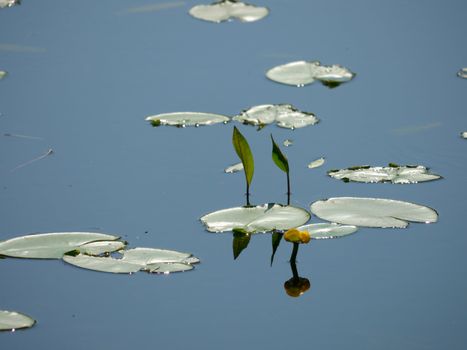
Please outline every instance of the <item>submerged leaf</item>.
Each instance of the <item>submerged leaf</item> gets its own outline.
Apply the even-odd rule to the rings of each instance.
[[[297,227],[297,230],[302,231],[307,231],[310,235],[311,239],[329,239],[343,237],[351,234],[357,231],[359,229],[355,226],[351,225],[341,225],[334,223],[316,223],[307,225]]]
[[[278,204],[263,204],[265,205],[250,207],[237,207],[221,210],[207,214],[200,219],[208,231],[213,232],[227,232],[236,229],[240,229],[247,233],[269,232],[275,230],[285,230],[305,224],[310,219],[310,214],[305,210],[301,208],[290,206],[285,206]]]
[[[311,206],[311,212],[315,215],[325,220],[337,223],[359,226],[387,228],[403,228],[407,227],[409,221],[413,222],[432,223],[437,221],[438,215],[435,210],[428,207],[408,202],[387,199],[371,198],[340,197],[314,202]]]
[[[267,72],[266,75],[269,79],[282,84],[297,86],[302,86],[313,83],[316,79],[317,80],[330,87],[334,87],[342,83],[350,81],[356,75],[346,68],[339,65],[321,66],[320,61],[297,61],[274,67]]]
[[[430,181],[440,179],[441,176],[429,172],[427,167],[421,166],[399,166],[396,164],[391,163],[386,167],[353,167],[336,171],[328,172],[329,176],[334,178],[343,180],[347,182],[350,181],[370,183],[389,182],[396,184],[414,184],[414,183]]]
[[[290,104],[279,104],[275,105],[269,104],[255,106],[243,111],[238,115],[231,118],[234,120],[246,124],[258,126],[262,126],[275,123],[280,127],[291,129],[301,128],[309,125],[313,125],[319,122],[319,120],[313,113],[300,111]]]
[[[223,0],[207,5],[197,5],[189,10],[190,15],[198,19],[218,23],[232,19],[237,19],[243,22],[251,22],[259,20],[268,15],[269,11],[267,8],[247,4],[239,1]]]
[[[289,173],[289,166],[288,161],[286,157],[282,152],[279,147],[274,140],[273,136],[271,134],[272,146],[273,144],[272,154],[272,158],[275,164],[283,171],[287,173]]]
[[[86,232],[64,232],[62,233],[48,233],[29,235],[14,238],[0,242],[0,255],[21,258],[56,259],[60,259],[66,253],[78,249],[85,244],[98,241],[116,241],[119,237],[107,234]]]
[[[236,127],[234,127],[232,141],[235,150],[243,165],[245,175],[246,179],[248,185],[250,185],[252,181],[254,172],[254,161],[253,156],[248,143],[244,137]]]
[[[309,165],[308,163],[308,168],[312,169],[315,168],[319,167],[323,165],[325,161],[325,158],[323,157],[318,159],[317,159],[312,162]]]
[[[32,327],[36,322],[35,320],[28,316],[14,311],[10,311],[0,310],[0,331],[12,331],[12,330],[28,328]]]
[[[202,126],[215,124],[220,123],[226,123],[231,120],[229,117],[217,114],[208,113],[192,112],[175,112],[173,113],[168,113],[155,115],[146,117],[145,121],[150,121],[153,126],[166,125],[179,127],[194,126]]]

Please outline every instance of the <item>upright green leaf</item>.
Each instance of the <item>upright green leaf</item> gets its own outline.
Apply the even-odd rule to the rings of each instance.
[[[288,174],[289,172],[289,166],[288,161],[284,154],[281,151],[279,147],[274,140],[273,136],[271,135],[272,144],[273,144],[272,154],[272,158],[274,162],[280,169]]]
[[[250,185],[252,181],[254,172],[254,161],[253,156],[248,143],[244,137],[236,127],[234,127],[232,140],[234,148],[243,165],[246,179],[248,185]]]

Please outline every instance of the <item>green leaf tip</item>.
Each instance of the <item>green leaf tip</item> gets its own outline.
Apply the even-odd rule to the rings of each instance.
[[[252,153],[248,143],[244,136],[240,132],[234,125],[232,141],[235,150],[243,165],[246,179],[248,185],[250,185],[252,181],[254,172],[254,161]]]
[[[158,127],[162,124],[161,123],[160,119],[154,119],[156,120],[151,120],[150,122],[153,127]]]
[[[271,133],[271,138],[273,147],[272,152],[272,158],[274,162],[280,169],[288,174],[289,172],[289,166],[288,161],[286,157],[282,152],[279,147],[276,143]]]

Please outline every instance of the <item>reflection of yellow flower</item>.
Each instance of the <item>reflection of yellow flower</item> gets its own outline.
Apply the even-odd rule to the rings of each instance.
[[[299,277],[297,278],[292,278],[284,283],[284,288],[287,294],[292,297],[298,297],[305,293],[308,289],[309,290],[311,285],[309,280],[307,278]]]
[[[285,240],[294,243],[305,243],[303,244],[309,243],[309,242],[311,238],[309,232],[305,231],[300,231],[294,228],[292,228],[285,232],[284,237]]]

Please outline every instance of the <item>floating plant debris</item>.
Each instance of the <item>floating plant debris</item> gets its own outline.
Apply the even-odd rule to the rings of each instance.
[[[30,317],[26,315],[14,311],[10,311],[0,310],[0,331],[14,331],[18,329],[30,328],[37,322]]]
[[[371,198],[339,197],[315,202],[311,205],[311,212],[315,215],[327,221],[343,224],[368,227],[391,228],[403,228],[407,227],[409,221],[413,222],[432,223],[437,221],[438,215],[435,210],[428,207],[408,202],[387,199]]]
[[[467,139],[467,131],[465,131],[461,133],[461,137],[465,139]]]
[[[356,75],[346,68],[339,65],[324,66],[323,67],[319,61],[297,61],[274,67],[267,71],[266,75],[269,79],[279,83],[296,86],[300,87],[312,83],[316,80],[320,81],[325,85],[332,88],[349,81]]]
[[[175,113],[170,113],[148,116],[145,120],[150,122],[152,126],[156,127],[162,125],[176,126],[177,127],[195,126],[195,127],[220,123],[225,123],[229,122],[230,118],[222,115],[208,113],[190,112],[173,112]]]
[[[457,74],[458,77],[465,79],[467,79],[467,68],[463,68],[459,70]]]
[[[257,206],[245,207],[237,207],[216,211],[208,214],[200,218],[208,231],[213,232],[241,231],[245,233],[250,233],[269,232],[273,230],[285,230],[302,225],[309,220],[310,215],[306,210],[296,207],[271,203]]]
[[[435,180],[442,178],[441,176],[431,173],[425,166],[399,166],[395,164],[390,164],[386,167],[372,167],[366,166],[337,170],[332,170],[328,172],[328,175],[334,178],[342,180],[346,182],[352,181],[356,182],[373,183],[390,182],[396,184],[411,184]]]
[[[148,248],[136,248],[122,251],[121,252],[122,257],[119,260],[112,257],[97,257],[80,254],[75,256],[71,255],[67,255],[63,257],[64,261],[75,266],[96,271],[115,273],[133,273],[139,271],[144,271],[152,273],[165,273],[187,271],[193,269],[193,264],[199,263],[199,259],[194,257],[190,254],[167,250]]]
[[[283,141],[283,145],[286,147],[288,147],[292,145],[293,145],[293,141],[289,139],[287,139]]]
[[[11,7],[16,5],[20,5],[20,0],[0,0],[0,8]]]
[[[8,73],[6,71],[0,70],[0,80],[6,77]]]
[[[315,168],[322,166],[325,162],[325,158],[323,157],[318,159],[317,159],[312,162],[308,164],[308,168],[312,169]]]
[[[242,161],[238,163],[234,164],[228,167],[223,171],[226,173],[235,173],[243,170],[244,169]]]
[[[314,223],[316,224],[311,224],[298,227],[297,230],[302,231],[307,231],[312,239],[330,239],[343,237],[351,234],[357,231],[359,229],[355,226],[351,225],[341,225],[334,223]]]
[[[12,169],[11,171],[15,171],[19,169],[29,165],[35,162],[43,159],[53,154],[55,152],[51,149],[48,149],[46,152],[38,157],[35,158],[19,165]]]
[[[300,128],[315,124],[319,122],[319,120],[313,113],[300,111],[290,104],[279,104],[275,105],[269,104],[261,105],[255,106],[243,111],[238,115],[233,117],[232,119],[241,123],[259,126],[275,123],[280,127],[292,129]]]
[[[117,241],[119,237],[112,235],[99,233],[85,232],[64,232],[60,233],[46,233],[29,235],[17,237],[4,241],[0,242],[0,255],[11,257],[22,258],[47,259],[61,259],[65,253],[79,249],[84,245],[85,249],[97,249],[95,245],[100,241],[104,241],[107,246],[115,247],[115,245],[107,243],[110,241]],[[85,245],[93,242],[94,248]],[[105,250],[109,252],[114,250]]]
[[[232,19],[237,19],[242,22],[253,22],[261,19],[267,16],[270,11],[264,7],[259,7],[238,1],[228,0],[220,0],[222,1],[215,2],[209,5],[197,5],[190,9],[189,14],[198,19],[218,23]]]

